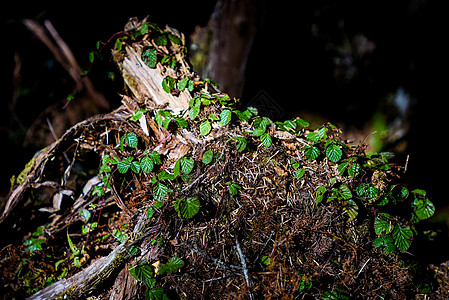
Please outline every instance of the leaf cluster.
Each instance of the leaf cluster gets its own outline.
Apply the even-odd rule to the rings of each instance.
[[[111,188],[111,177],[116,170],[121,174],[125,175],[130,172],[137,174],[145,173],[149,175],[155,172],[155,167],[162,164],[162,156],[156,151],[144,150],[142,154],[136,157],[132,156],[118,157],[105,154],[103,157],[99,172],[102,176],[102,180],[93,189],[92,194],[99,196],[104,196]],[[169,186],[168,182],[173,182],[179,178],[183,181],[187,181],[195,165],[193,158],[184,156],[177,160],[171,173],[166,170],[158,170],[151,178],[152,190],[152,194],[155,204],[148,210],[147,214],[150,219],[153,215],[155,210],[162,208],[163,204],[169,200],[169,195],[174,192]],[[174,201],[173,206],[181,218],[192,218],[199,211],[200,203],[197,197],[182,197]],[[138,144],[138,139],[135,133],[126,133],[120,140],[119,148],[123,151],[125,146],[131,148],[137,148]],[[125,235],[118,231],[114,233],[116,240],[123,241]],[[89,212],[83,210],[84,213],[83,218],[87,221],[90,217]],[[97,225],[93,222],[89,227],[90,228]]]
[[[311,161],[317,159],[323,151],[325,156],[332,162],[337,163],[342,157],[343,153],[342,148],[346,148],[347,146],[339,140],[339,135],[341,132],[337,127],[330,123],[327,123],[318,129],[309,133],[306,138],[310,145],[306,146],[302,149],[305,153],[306,157]],[[324,150],[319,150],[322,148]]]
[[[422,190],[414,190],[410,193],[407,187],[402,184],[396,183],[387,175],[392,172],[393,165],[387,161],[391,155],[370,153],[366,155],[353,156],[342,160],[337,166],[339,178],[335,177],[331,178],[328,184],[320,186],[316,189],[316,205],[323,202],[340,201],[348,217],[348,222],[357,219],[360,206],[366,211],[375,211],[372,217],[373,231],[377,236],[373,243],[375,247],[383,246],[386,253],[397,253],[408,250],[412,243],[414,237],[417,233],[414,224],[431,217],[435,210],[433,203],[426,196],[426,192]],[[393,215],[388,212],[397,210],[397,207],[402,207],[400,215]],[[372,174],[371,181],[361,180],[368,174]],[[349,182],[350,185],[343,184]],[[328,159],[335,163],[336,161]]]
[[[184,261],[176,256],[169,259],[166,263],[162,264],[159,262],[150,265],[148,262],[146,262],[134,265],[129,271],[132,276],[138,281],[145,283],[147,287],[147,291],[145,293],[145,299],[151,300],[155,300],[168,299],[162,287],[157,287],[158,278],[160,278],[164,275],[169,275],[174,273],[184,266]]]

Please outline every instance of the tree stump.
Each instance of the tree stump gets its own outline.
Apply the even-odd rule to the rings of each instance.
[[[401,166],[390,163],[386,154],[365,154],[363,145],[351,145],[340,138],[341,131],[330,123],[312,131],[306,121],[299,118],[275,123],[252,108],[239,108],[237,100],[220,91],[212,80],[201,78],[191,71],[185,55],[184,36],[173,29],[131,19],[115,43],[113,56],[129,89],[119,108],[108,114],[96,116],[74,125],[57,141],[36,155],[14,183],[14,187],[0,217],[3,228],[23,234],[23,244],[5,246],[2,251],[14,250],[19,252],[7,258],[2,253],[3,269],[6,263],[16,267],[18,280],[25,286],[20,293],[31,293],[29,299],[71,299],[97,296],[103,299],[227,298],[234,297],[256,299],[267,298],[324,297],[341,299],[386,297],[398,299],[419,296],[422,292],[416,288],[419,276],[429,271],[405,252],[411,246],[413,224],[430,216],[432,207],[424,193],[399,188]],[[385,208],[394,202],[411,210],[414,223],[407,220],[404,214],[390,215]],[[34,220],[32,225],[21,226],[25,214]],[[419,208],[413,206],[413,199],[421,203]]]

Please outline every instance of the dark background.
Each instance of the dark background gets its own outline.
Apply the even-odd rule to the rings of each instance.
[[[260,1],[261,14],[257,25],[258,29],[248,62],[245,88],[240,100],[247,104],[262,89],[282,108],[285,120],[304,111],[343,126],[361,127],[376,112],[382,109],[382,102],[388,93],[394,93],[400,86],[408,93],[414,104],[409,119],[410,129],[406,137],[407,146],[397,158],[403,164],[406,154],[410,155],[407,175],[411,188],[426,189],[441,212],[448,203],[446,199],[447,147],[446,143],[447,53],[447,23],[441,1],[409,0],[405,1]],[[3,7],[1,13],[2,39],[2,94],[0,102],[0,132],[2,169],[0,177],[1,195],[6,196],[11,176],[20,172],[24,165],[38,149],[32,141],[24,148],[25,133],[37,117],[46,107],[63,99],[74,89],[73,84],[45,46],[20,23],[21,19],[30,18],[39,21],[50,20],[74,53],[83,69],[89,66],[88,53],[94,49],[97,41],[106,41],[116,32],[120,31],[130,17],[136,16],[140,19],[148,15],[150,21],[163,25],[167,24],[180,30],[188,37],[197,25],[205,26],[214,8],[214,1],[147,1],[139,3],[58,2],[50,4],[29,4],[17,1]],[[103,61],[94,65],[89,76],[98,91],[102,92],[114,108],[120,105],[118,93],[122,93],[124,85],[108,53],[108,47]],[[350,53],[345,56],[341,52],[345,39],[351,40],[356,35],[364,36],[375,44],[375,50],[362,57]],[[14,110],[10,109],[14,86],[12,81],[15,64],[14,55],[22,60],[20,94]],[[348,65],[336,65],[336,58],[350,58]],[[356,72],[349,80],[343,79],[345,74],[355,68]],[[117,78],[113,81],[105,75],[112,70]]]

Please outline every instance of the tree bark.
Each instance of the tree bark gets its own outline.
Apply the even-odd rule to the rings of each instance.
[[[255,37],[256,31],[259,8],[256,0],[247,0],[241,1],[229,0],[217,1],[215,12],[211,17],[210,26],[213,32],[213,38],[210,53],[202,76],[212,78],[220,84],[220,88],[228,93],[231,97],[240,97],[243,91],[245,74],[248,57]]]

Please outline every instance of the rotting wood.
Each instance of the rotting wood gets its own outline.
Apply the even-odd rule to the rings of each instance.
[[[191,97],[187,90],[183,91],[179,96],[174,96],[165,92],[162,88],[162,82],[164,78],[160,65],[155,69],[149,68],[142,60],[139,53],[140,53],[141,49],[135,49],[131,47],[126,47],[126,55],[123,61],[120,65],[123,77],[126,83],[133,93],[136,98],[140,100],[146,100],[152,102],[154,106],[163,106],[167,109],[171,110],[178,114],[187,109],[189,101]]]
[[[117,269],[122,268],[124,264],[128,262],[133,255],[131,251],[131,247],[138,247],[147,236],[154,232],[154,228],[147,229],[143,218],[138,225],[143,232],[133,243],[123,243],[116,247],[110,254],[95,261],[88,267],[69,278],[63,279],[36,293],[27,299],[32,300],[57,299],[78,299],[81,297],[86,297],[91,292],[97,288],[113,274]],[[154,257],[150,257],[150,259],[154,259]]]

